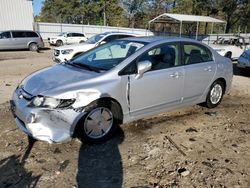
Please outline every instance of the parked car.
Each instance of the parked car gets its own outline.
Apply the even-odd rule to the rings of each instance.
[[[250,73],[250,49],[249,49],[244,52],[243,53],[239,58],[238,61],[237,66],[241,71],[242,72],[246,72],[248,70]]]
[[[210,46],[221,55],[232,59],[233,60],[237,60],[239,57],[245,50],[250,48],[249,44],[246,43],[245,38],[238,36],[229,36],[231,37],[223,38],[225,37],[220,37],[219,39],[213,42]]]
[[[38,32],[22,30],[10,30],[6,31],[1,31],[0,34],[0,50],[22,49],[28,49],[32,51],[36,51],[40,48],[43,48],[44,46],[43,40]]]
[[[107,32],[99,34],[93,36],[90,38],[84,43],[78,44],[79,45],[62,46],[54,49],[54,53],[53,60],[58,63],[64,62],[65,60],[69,60],[77,56],[82,53],[91,49],[97,46],[111,41],[115,39],[119,39],[123,38],[136,36],[135,34],[118,32]]]
[[[154,37],[135,37],[125,39],[115,40],[88,51],[69,62],[61,64],[56,64],[32,74],[22,81],[13,94],[11,106],[17,124],[23,132],[37,139],[49,142],[59,142],[77,136],[88,142],[99,143],[109,139],[115,132],[118,124],[129,122],[184,106],[197,104],[201,103],[209,108],[213,108],[220,104],[224,94],[229,91],[232,80],[232,63],[230,59],[221,56],[209,47],[195,40],[178,38]]]
[[[49,38],[48,39],[50,45],[54,45],[59,46],[71,44],[82,43],[86,41],[87,39],[87,38],[84,34],[80,33],[66,32],[62,32],[64,33],[61,33],[57,36]]]

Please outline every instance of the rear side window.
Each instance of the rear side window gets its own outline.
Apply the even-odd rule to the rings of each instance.
[[[196,44],[185,44],[183,45],[184,59],[184,63],[185,65],[201,63],[211,61],[213,61],[212,56],[212,52],[211,54],[210,50],[203,46]]]
[[[118,35],[118,39],[126,38],[130,37],[134,37],[130,35]]]
[[[10,32],[3,32],[1,33],[0,34],[0,39],[4,39],[11,38],[11,36]]]
[[[13,38],[27,38],[40,37],[36,34],[38,33],[32,32],[28,32],[18,31],[14,31],[12,32]]]
[[[75,37],[84,37],[84,34],[78,33],[72,33],[72,36]]]

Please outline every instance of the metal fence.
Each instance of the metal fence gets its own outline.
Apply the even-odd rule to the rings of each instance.
[[[62,32],[78,32],[83,33],[88,37],[90,37],[96,34],[113,31],[123,32],[127,32],[136,34],[144,36],[154,35],[159,36],[170,36],[179,37],[179,33],[159,32],[150,31],[145,29],[141,29],[129,28],[122,27],[100,26],[92,25],[70,24],[52,23],[36,22],[34,26],[36,32],[37,30],[41,35],[43,39],[57,35]],[[207,44],[211,44],[212,43],[221,37],[226,38],[227,38],[236,34],[209,34],[207,35],[198,35],[198,40],[203,42]],[[250,34],[237,34],[245,38],[245,42],[250,45]],[[182,34],[182,37],[191,38],[195,39],[195,35],[190,35]]]
[[[144,29],[127,28],[121,27],[100,26],[92,25],[71,24],[52,23],[36,22],[34,25],[34,29],[40,33],[43,39],[47,39],[49,37],[57,35],[62,32],[78,32],[83,33],[88,37],[90,37],[96,34],[113,31],[123,32],[127,32],[136,34],[140,35],[144,35],[148,36],[149,35],[153,35],[153,33],[148,30]]]

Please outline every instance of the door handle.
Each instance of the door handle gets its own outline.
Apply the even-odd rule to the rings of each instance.
[[[203,70],[210,72],[212,71],[212,67],[210,66],[209,66]]]
[[[179,76],[180,76],[178,72],[175,72],[169,75],[173,78],[179,78]]]

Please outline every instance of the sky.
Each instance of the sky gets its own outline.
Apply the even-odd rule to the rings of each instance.
[[[45,0],[33,0],[33,9],[35,17],[37,14],[38,16],[40,12],[42,7],[42,2]]]

